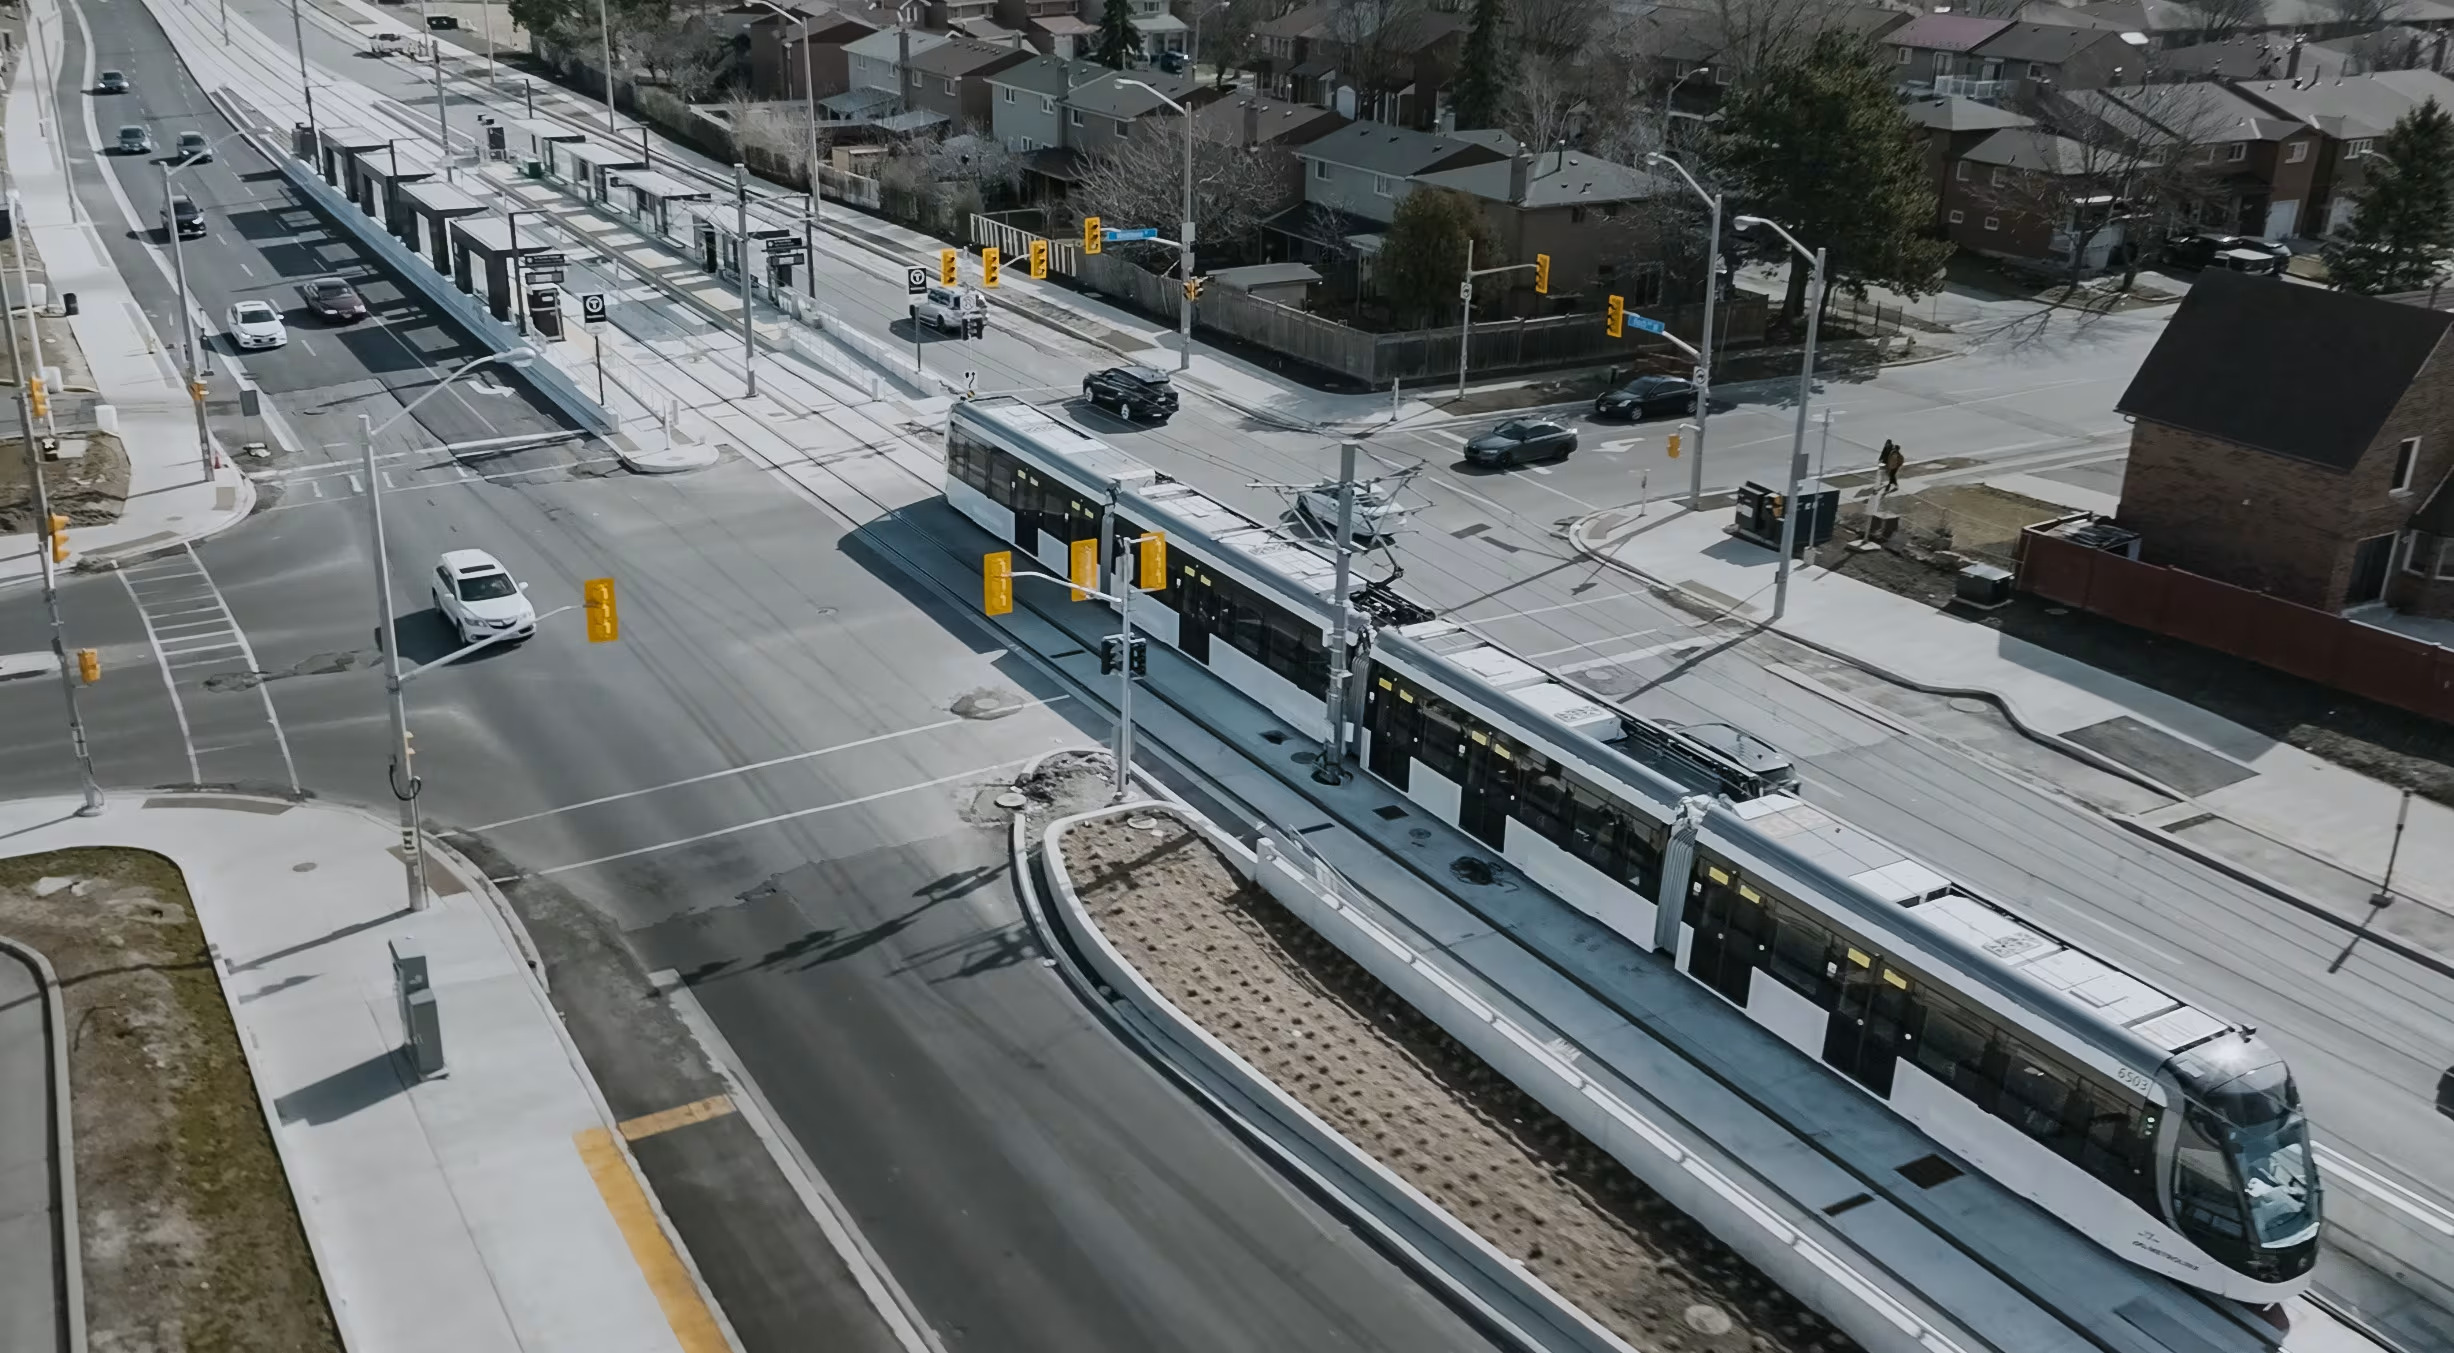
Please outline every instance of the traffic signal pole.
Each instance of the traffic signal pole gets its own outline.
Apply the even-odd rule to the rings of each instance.
[[[363,472],[366,476],[378,610],[378,641],[383,658],[388,719],[393,741],[392,758],[387,769],[388,786],[398,802],[408,911],[423,911],[426,899],[419,800],[421,785],[412,765],[398,637],[382,507],[382,479],[377,470],[372,417],[361,413],[359,427]]]
[[[74,750],[80,765],[83,802],[76,815],[89,818],[100,813],[105,802],[93,770],[90,748],[81,719],[75,677],[70,671],[56,577],[54,521],[44,481],[29,390],[30,386],[13,321],[8,324],[10,360],[19,379],[16,399],[37,528],[35,545],[44,597]],[[10,309],[5,273],[0,273],[0,309]]]
[[[1496,266],[1477,270],[1473,265],[1475,241],[1469,237],[1465,273],[1460,287],[1461,319],[1457,397],[1460,401],[1465,397],[1471,337],[1471,315],[1474,293],[1474,279],[1478,277],[1522,270],[1536,271],[1547,276],[1547,255],[1538,256],[1543,262]]]

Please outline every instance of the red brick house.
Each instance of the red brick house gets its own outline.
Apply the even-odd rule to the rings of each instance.
[[[2135,423],[2119,522],[2141,534],[2141,558],[2333,612],[2380,603],[2413,614],[2454,618],[2454,346],[2446,337],[2454,315],[2267,278],[2211,271],[2199,278],[2116,408]]]

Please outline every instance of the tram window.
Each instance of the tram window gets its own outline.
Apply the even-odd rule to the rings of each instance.
[[[2240,1192],[2235,1184],[2220,1139],[2221,1125],[2201,1122],[2204,1111],[2192,1109],[2185,1112],[2183,1132],[2176,1150],[2173,1199],[2177,1219],[2185,1233],[2214,1234],[2236,1241],[2246,1239]]]
[[[1641,822],[1631,817],[1623,817],[1620,844],[1621,865],[1615,875],[1644,895],[1651,896],[1657,891],[1662,861],[1660,851]]]
[[[1424,698],[1422,739],[1416,750],[1416,757],[1436,773],[1452,781],[1463,782],[1462,746],[1464,738],[1459,711],[1444,700],[1428,696]]]
[[[1830,934],[1824,927],[1805,917],[1794,907],[1782,906],[1778,918],[1778,927],[1769,958],[1769,970],[1774,977],[1801,994],[1821,1002],[1824,989],[1824,968],[1833,943]]]
[[[1929,991],[1924,995],[1925,1017],[1916,1042],[1915,1060],[1924,1070],[1983,1106],[1990,1106],[1994,1097],[1982,1074],[1990,1035],[1983,1026],[1970,1021],[1960,1010]]]
[[[2077,1163],[2091,1175],[2125,1193],[2136,1194],[2144,1171],[2134,1168],[2133,1144],[2137,1139],[2138,1118],[2134,1107],[2126,1103],[2109,1103],[2107,1092],[2100,1088],[2084,1091],[2072,1101],[2075,1108],[2085,1106],[2084,1135],[2078,1146]]]
[[[2032,1137],[2054,1149],[2062,1149],[2069,1126],[2063,1113],[2075,1088],[2074,1079],[2066,1071],[2016,1045],[2010,1049],[2009,1061],[2002,1085],[2004,1093],[1998,1113]]]
[[[988,445],[958,428],[950,434],[947,452],[948,473],[959,481],[976,489],[986,489],[994,454]]]
[[[1521,761],[1521,796],[1515,808],[1515,815],[1538,835],[1557,844],[1564,844],[1570,837],[1568,821],[1573,810],[1569,787],[1558,768],[1545,758],[1529,753]]]
[[[1622,861],[1620,856],[1621,840],[1625,825],[1615,804],[1581,785],[1570,784],[1570,798],[1573,815],[1567,848],[1569,852],[1600,871],[1613,877],[1619,877]]]

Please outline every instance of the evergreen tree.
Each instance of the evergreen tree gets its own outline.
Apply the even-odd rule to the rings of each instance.
[[[1097,61],[1111,69],[1124,70],[1141,49],[1142,39],[1131,23],[1134,16],[1131,0],[1106,0],[1094,38]]]
[[[2323,243],[2322,254],[2338,287],[2368,295],[2416,290],[2429,285],[2454,239],[2454,118],[2432,98],[2402,117],[2361,161],[2365,175],[2348,228]]]
[[[1476,199],[1453,189],[1418,188],[1399,201],[1384,235],[1374,275],[1381,293],[1404,322],[1428,322],[1454,304],[1468,264],[1468,243],[1474,241],[1477,266],[1490,266],[1500,261],[1492,234]]]
[[[1456,128],[1463,130],[1497,126],[1506,90],[1507,42],[1503,31],[1507,20],[1504,0],[1475,0],[1471,30],[1464,45],[1455,87],[1454,107]]]
[[[1936,288],[1950,244],[1928,235],[1937,209],[1923,145],[1901,111],[1895,91],[1896,67],[1855,34],[1828,30],[1802,50],[1770,63],[1726,102],[1709,153],[1746,213],[1777,221],[1807,246],[1828,250],[1827,289],[1877,283],[1914,297]],[[1783,314],[1793,322],[1804,310],[1809,271],[1807,264],[1773,236],[1768,246],[1793,263]]]

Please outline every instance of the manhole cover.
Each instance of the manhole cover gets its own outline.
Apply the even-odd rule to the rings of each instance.
[[[1009,790],[998,795],[994,801],[997,806],[1010,811],[1022,809],[1028,802],[1027,798],[1022,792]]]
[[[1158,822],[1155,817],[1144,815],[1138,815],[1128,819],[1126,824],[1130,829],[1145,831],[1156,829]]]
[[[980,688],[963,694],[950,704],[949,711],[958,717],[973,720],[989,720],[1002,718],[1020,711],[1024,706],[1023,700],[1013,692],[992,688]]]
[[[1990,703],[1982,699],[1973,697],[1954,697],[1947,702],[1951,708],[1960,712],[1972,714],[1987,714],[1992,712],[1993,708]]]

